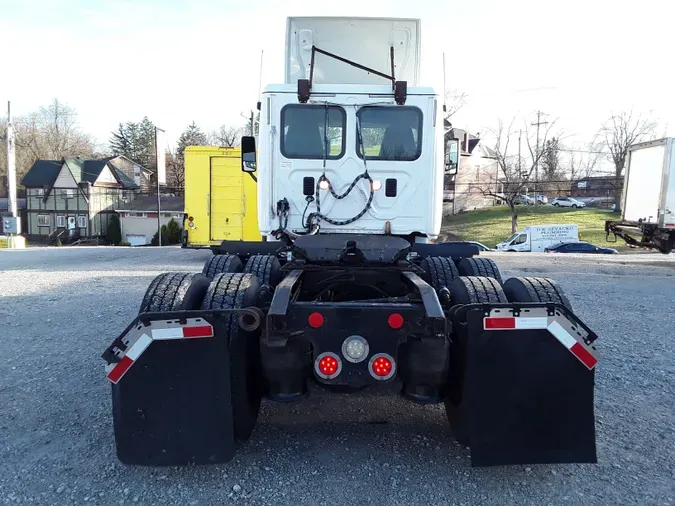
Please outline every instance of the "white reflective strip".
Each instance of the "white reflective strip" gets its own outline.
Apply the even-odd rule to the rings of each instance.
[[[156,329],[152,330],[152,339],[157,340],[182,339],[184,336],[182,327],[175,327],[177,328]]]
[[[553,320],[548,327],[548,331],[555,337],[568,349],[569,349],[577,343],[576,339],[571,335],[557,322]]]
[[[515,326],[516,329],[548,329],[548,318],[544,317],[516,317],[515,320],[516,321]]]
[[[142,334],[140,337],[124,355],[133,361],[136,361],[145,349],[151,344],[152,340],[147,334]]]

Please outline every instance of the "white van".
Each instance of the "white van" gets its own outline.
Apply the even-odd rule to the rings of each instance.
[[[578,225],[573,224],[567,225],[552,225],[530,226],[525,228],[522,232],[514,234],[507,240],[496,245],[497,251],[532,252],[544,252],[544,249],[550,247],[566,242],[579,242]]]

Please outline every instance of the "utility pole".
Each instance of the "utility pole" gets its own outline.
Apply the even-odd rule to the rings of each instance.
[[[6,140],[7,144],[6,148],[7,158],[8,188],[8,210],[12,217],[17,218],[16,172],[15,157],[15,150],[14,133],[11,115],[11,104],[8,100],[7,111],[7,131]]]
[[[518,145],[518,171],[519,177],[523,178],[522,177],[521,158],[521,142],[522,130],[519,130]]]
[[[156,168],[157,190],[157,212],[158,242],[158,246],[162,247],[161,226],[161,212],[160,189],[160,168],[159,164],[160,160],[160,149],[164,149],[158,145],[157,136],[158,138],[157,132],[159,131],[163,132],[165,131],[155,126],[155,142]]]
[[[534,204],[535,206],[538,204],[537,191],[538,171],[540,155],[539,147],[540,133],[540,126],[544,125],[549,123],[545,121],[543,123],[541,120],[542,112],[538,110],[537,113],[537,122],[530,125],[537,127],[536,140],[536,152],[535,169],[534,192],[534,196],[535,200]]]

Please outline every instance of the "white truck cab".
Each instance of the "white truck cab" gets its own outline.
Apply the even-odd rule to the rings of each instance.
[[[527,227],[521,232],[514,234],[506,240],[496,245],[497,251],[526,252],[543,252],[547,248],[555,246],[565,242],[579,242],[578,225],[574,224],[567,225],[549,225],[531,226]]]
[[[287,25],[286,56],[286,83],[265,86],[261,99],[257,155],[251,153],[250,141],[242,144],[244,170],[256,168],[258,180],[258,217],[260,232],[273,241],[275,232],[282,229],[295,234],[316,233],[387,234],[414,237],[418,243],[437,238],[441,226],[444,165],[443,130],[437,95],[433,88],[416,86],[419,70],[419,20],[405,19],[359,18],[289,18]]]

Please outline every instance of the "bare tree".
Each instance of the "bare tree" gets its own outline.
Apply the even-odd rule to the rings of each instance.
[[[166,169],[167,187],[172,191],[177,192],[181,192],[184,190],[185,178],[184,164],[180,163],[177,159],[176,153],[168,149],[167,148],[165,157],[166,163]]]
[[[612,115],[602,126],[599,133],[599,137],[603,139],[603,142],[609,152],[609,156],[615,167],[615,175],[617,179],[622,176],[626,161],[629,147],[633,144],[643,141],[654,139],[658,122],[648,117],[643,117],[641,113],[636,116],[632,111]],[[614,198],[618,208],[620,205],[620,198],[618,188],[614,193]]]
[[[445,119],[449,121],[452,116],[453,116],[461,109],[467,104],[467,94],[456,89],[452,89],[445,92],[444,96],[446,109],[445,114]]]
[[[37,159],[60,159],[67,156],[90,156],[94,150],[94,144],[90,136],[84,133],[79,129],[76,119],[77,115],[73,108],[55,99],[47,106],[41,107],[36,111],[25,116],[14,118],[16,149],[17,178],[19,182]],[[0,141],[0,192],[5,193],[6,164],[5,143]],[[0,124],[0,137],[4,138],[6,134],[6,121],[2,120]]]
[[[223,125],[210,134],[210,142],[218,146],[229,147],[240,146],[241,138],[244,132],[243,127],[239,127]]]
[[[39,110],[18,121],[24,134],[17,136],[17,148],[27,149],[36,159],[60,159],[61,157],[90,155],[93,150],[93,142],[90,136],[81,132],[76,120],[77,114],[73,108],[55,98],[50,105],[38,108]]]
[[[536,135],[532,131],[528,121],[523,121],[526,146],[527,151],[524,157],[517,154],[518,148],[511,140],[518,132],[514,130],[515,117],[506,127],[500,119],[496,130],[492,130],[495,140],[493,150],[497,165],[497,171],[489,172],[473,185],[486,196],[492,197],[504,203],[509,207],[511,214],[512,233],[516,233],[518,228],[518,214],[516,205],[520,202],[520,196],[524,193],[524,189],[531,183],[531,177],[537,165],[544,154],[544,150],[536,148]],[[545,145],[556,122],[556,120],[547,123],[546,128],[540,131],[540,145]]]

